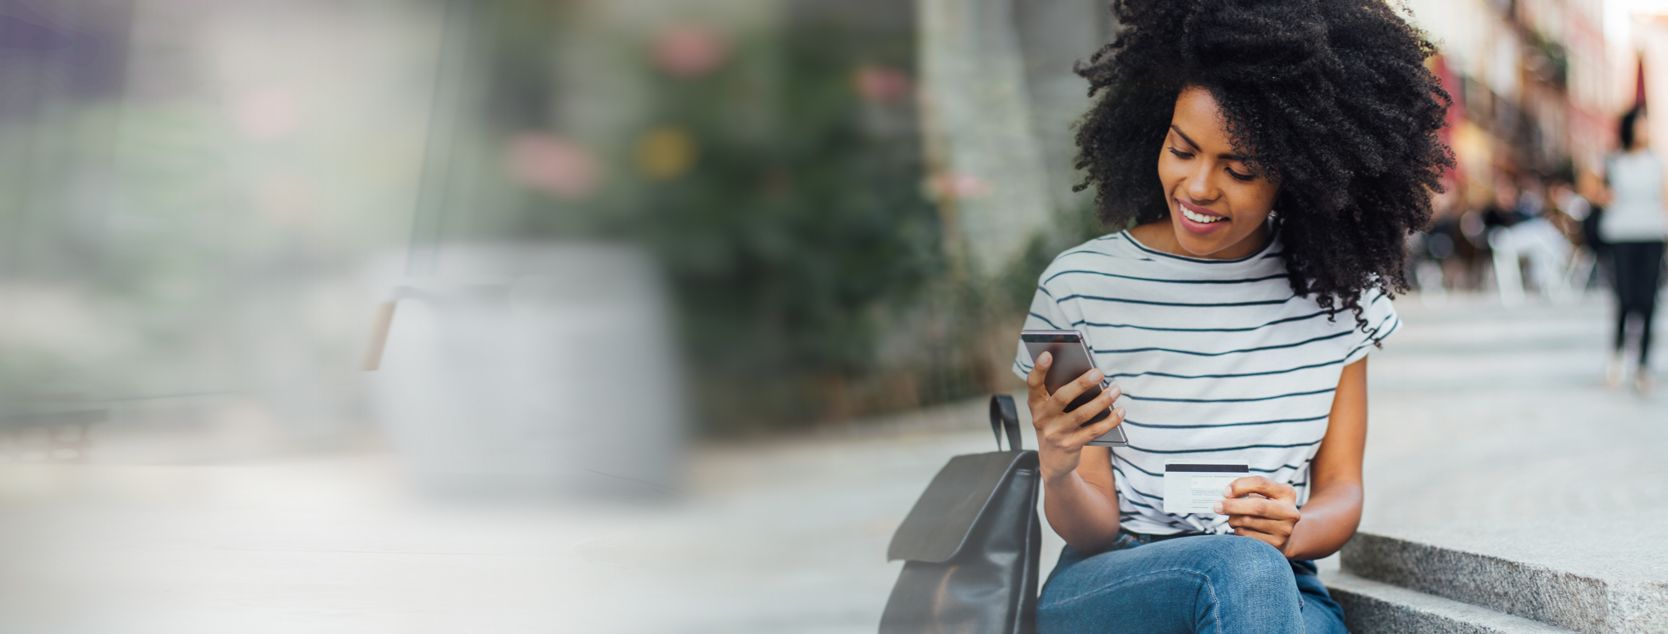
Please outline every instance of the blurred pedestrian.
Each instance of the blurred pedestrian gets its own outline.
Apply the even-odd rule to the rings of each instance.
[[[1432,220],[1422,231],[1409,238],[1410,265],[1414,274],[1413,282],[1424,298],[1443,297],[1450,288],[1460,288],[1460,275],[1449,271],[1462,263],[1465,254],[1461,251],[1465,238],[1459,226],[1465,210],[1461,194],[1462,189],[1453,176],[1445,176],[1440,189],[1431,191]]]
[[[1555,174],[1548,189],[1553,211],[1550,215],[1560,232],[1576,248],[1571,257],[1566,281],[1573,284],[1572,292],[1584,293],[1594,278],[1601,244],[1597,237],[1597,225],[1598,215],[1593,211],[1597,208],[1588,197],[1584,186],[1577,184],[1590,177],[1583,171],[1572,170]]]
[[[1546,204],[1540,180],[1529,174],[1516,180],[1503,175],[1497,177],[1495,201],[1483,211],[1483,222],[1489,227],[1487,241],[1492,256],[1497,290],[1503,303],[1509,306],[1521,302],[1524,291],[1524,261],[1528,262],[1531,278],[1542,295],[1557,299],[1566,296],[1567,285],[1562,273],[1571,253],[1571,244],[1544,215]]]
[[[1636,390],[1643,394],[1650,389],[1649,358],[1654,313],[1660,280],[1665,241],[1668,237],[1668,209],[1663,164],[1650,149],[1647,118],[1643,109],[1635,108],[1621,117],[1618,132],[1620,151],[1607,160],[1606,179],[1610,200],[1599,222],[1599,235],[1610,251],[1613,285],[1618,303],[1612,355],[1607,374],[1607,384],[1613,387],[1623,382],[1625,344],[1630,319],[1638,320],[1637,355],[1633,378]]]
[[[1604,206],[1608,202],[1605,190],[1604,175],[1594,170],[1581,170],[1575,183],[1577,192],[1588,204],[1584,215],[1581,219],[1581,234],[1583,242],[1591,252],[1597,262],[1608,263],[1609,252],[1599,232],[1599,221],[1603,218]],[[1596,267],[1603,274],[1602,279],[1608,280],[1607,264]]]
[[[1494,178],[1494,198],[1482,211],[1482,216],[1485,226],[1491,229],[1510,227],[1527,219],[1520,201],[1520,193],[1515,181],[1508,175],[1500,174]]]

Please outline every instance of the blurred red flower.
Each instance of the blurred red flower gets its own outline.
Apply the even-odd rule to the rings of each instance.
[[[891,67],[872,65],[864,65],[854,71],[852,79],[855,91],[866,100],[874,102],[889,103],[897,101],[907,96],[913,88],[910,76],[901,70]]]
[[[507,159],[509,172],[514,181],[535,190],[566,199],[579,199],[587,197],[596,190],[601,180],[601,167],[590,151],[571,141],[543,132],[521,132],[511,140]]]
[[[985,180],[970,174],[947,172],[940,172],[932,176],[928,183],[928,190],[935,199],[954,199],[977,198],[988,195],[991,191],[991,187]]]
[[[656,34],[652,43],[651,57],[655,66],[670,75],[681,77],[694,77],[710,73],[726,61],[729,51],[729,43],[724,35],[706,26],[689,24],[668,27]]]

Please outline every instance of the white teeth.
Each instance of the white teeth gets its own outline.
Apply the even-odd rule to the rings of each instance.
[[[1221,221],[1226,219],[1224,217],[1216,216],[1208,216],[1195,213],[1182,206],[1181,213],[1189,220],[1199,223],[1212,223]]]

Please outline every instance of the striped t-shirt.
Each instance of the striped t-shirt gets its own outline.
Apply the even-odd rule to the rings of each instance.
[[[1152,534],[1222,530],[1222,519],[1208,514],[1171,515],[1161,509],[1165,460],[1246,462],[1252,473],[1294,486],[1300,507],[1309,499],[1309,466],[1322,441],[1342,368],[1366,355],[1401,324],[1388,297],[1369,289],[1361,298],[1368,331],[1359,330],[1351,310],[1330,318],[1311,296],[1296,296],[1289,285],[1278,235],[1258,253],[1235,261],[1180,257],[1141,245],[1127,231],[1096,238],[1059,254],[1042,275],[1024,329],[1073,329],[1082,332],[1100,370],[1125,392],[1117,404],[1128,412],[1124,427],[1130,446],[1111,448],[1121,523],[1127,530]],[[1014,369],[1023,379],[1033,367],[1033,361],[1021,341]]]

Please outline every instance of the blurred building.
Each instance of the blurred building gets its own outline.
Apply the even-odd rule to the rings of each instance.
[[[1629,11],[1625,23],[1628,28],[1627,37],[1618,39],[1615,47],[1618,58],[1625,60],[1625,64],[1617,74],[1623,78],[1616,85],[1618,95],[1631,104],[1635,100],[1647,104],[1668,104],[1668,6],[1636,7]],[[1654,139],[1668,139],[1668,117],[1652,117],[1651,124]]]
[[[1609,123],[1621,105],[1614,89],[1613,62],[1606,45],[1604,0],[1410,0],[1415,22],[1428,33],[1440,50],[1434,66],[1450,88],[1455,101],[1451,138],[1458,162],[1458,176],[1467,201],[1477,205],[1491,196],[1497,178],[1595,167],[1613,142]]]

